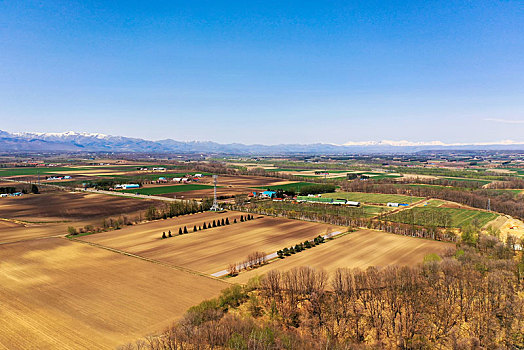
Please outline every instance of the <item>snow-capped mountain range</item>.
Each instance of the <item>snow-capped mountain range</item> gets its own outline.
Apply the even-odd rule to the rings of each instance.
[[[426,150],[446,149],[467,150],[524,150],[524,142],[505,140],[497,142],[475,143],[446,143],[439,141],[431,141],[415,142],[404,140],[395,141],[391,140],[375,141],[351,141],[342,145],[318,143],[312,144],[247,145],[238,143],[224,144],[207,141],[191,141],[183,142],[170,139],[155,141],[119,136],[114,136],[96,133],[73,132],[73,131],[58,133],[24,132],[12,133],[0,130],[0,152],[56,152],[60,151],[73,152],[104,152],[179,153],[183,154],[194,153],[249,154],[263,155],[268,154],[341,154],[364,153],[408,153]]]

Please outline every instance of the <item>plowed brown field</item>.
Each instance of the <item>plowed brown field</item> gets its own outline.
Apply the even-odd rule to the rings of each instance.
[[[146,257],[207,273],[212,273],[225,269],[231,263],[242,262],[251,252],[258,251],[272,253],[278,250],[328,232],[345,230],[345,228],[332,225],[269,217],[263,217],[249,221],[195,232],[191,232],[194,225],[202,226],[204,221],[208,223],[215,219],[229,218],[230,222],[244,214],[237,212],[216,213],[207,212],[177,218],[159,221],[127,227],[121,230],[101,233],[82,237],[81,239]],[[191,233],[179,236],[177,230],[185,225]],[[160,240],[163,231],[168,232],[169,229],[175,237]]]
[[[23,221],[25,225],[13,225],[0,221],[0,243],[17,241],[32,238],[54,236],[67,233],[67,226],[81,227],[87,224],[100,226],[103,218],[125,215],[136,216],[152,205],[161,205],[162,202],[147,199],[127,198],[98,194],[55,191],[34,195],[30,194],[19,197],[0,198],[0,218],[11,219]]]
[[[185,312],[189,307],[198,303],[204,299],[213,297],[229,285],[220,281],[196,275],[91,246],[85,243],[71,242],[60,237],[26,242],[0,245],[0,349],[110,349],[154,332],[160,331]]]
[[[369,230],[360,230],[299,253],[271,263],[262,267],[241,273],[230,281],[237,283],[244,283],[254,276],[261,275],[273,269],[284,271],[301,266],[310,266],[316,268],[324,269],[328,272],[332,272],[339,268],[365,268],[369,266],[404,265],[415,265],[422,262],[425,255],[431,253],[440,253],[455,246],[452,244],[404,236]]]

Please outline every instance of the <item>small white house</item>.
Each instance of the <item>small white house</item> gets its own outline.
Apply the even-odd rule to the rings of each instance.
[[[199,178],[203,177],[203,174],[196,174],[193,176]]]
[[[174,178],[173,177],[172,182],[181,182],[182,180],[182,178]]]

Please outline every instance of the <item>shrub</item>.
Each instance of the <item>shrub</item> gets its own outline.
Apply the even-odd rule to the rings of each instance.
[[[78,233],[76,228],[72,226],[69,226],[67,229],[68,233],[71,235],[77,235]]]
[[[162,239],[165,239],[166,238],[166,234],[167,233],[163,232],[162,237]]]

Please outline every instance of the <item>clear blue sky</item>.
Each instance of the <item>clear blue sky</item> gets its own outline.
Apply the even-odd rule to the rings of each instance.
[[[56,132],[72,130],[156,139],[199,140],[269,144],[323,142],[338,143],[380,139],[437,140],[448,142],[478,142],[508,139],[524,141],[524,3],[520,1],[225,1],[107,1],[0,0],[0,129],[10,131],[33,131]]]

